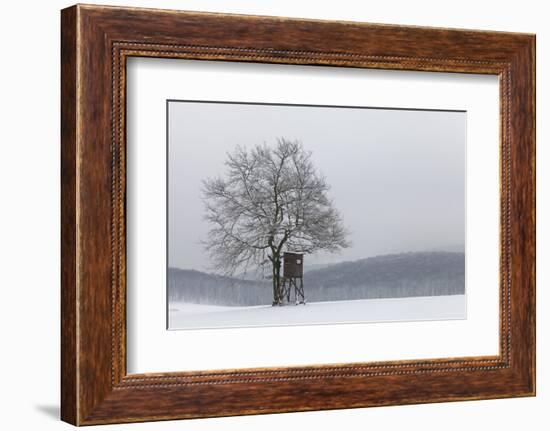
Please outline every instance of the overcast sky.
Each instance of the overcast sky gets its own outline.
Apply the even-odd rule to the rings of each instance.
[[[203,219],[204,212],[201,197],[201,181],[208,177],[223,176],[225,155],[238,145],[249,147],[263,143],[274,144],[278,137],[300,140],[306,149],[312,152],[313,163],[331,186],[330,194],[350,233],[353,246],[336,255],[324,254],[306,257],[305,264],[336,262],[398,252],[440,249],[461,249],[465,242],[465,158],[466,112],[365,109],[261,105],[222,104],[199,102],[169,102],[169,169],[168,182],[169,266],[207,271],[209,267],[209,258],[199,241],[206,239],[209,226]]]

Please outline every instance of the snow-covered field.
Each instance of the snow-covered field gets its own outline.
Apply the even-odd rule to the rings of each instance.
[[[451,295],[445,296],[376,299],[309,303],[305,305],[289,305],[280,307],[264,306],[240,307],[202,305],[179,302],[171,302],[169,308],[169,329],[190,329],[236,327],[293,325],[368,322],[433,320],[443,320],[462,319],[466,318],[466,304],[465,295]]]

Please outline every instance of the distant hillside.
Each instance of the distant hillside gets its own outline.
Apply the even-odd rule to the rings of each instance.
[[[173,268],[168,268],[168,291],[170,300],[175,300],[199,304],[222,305],[252,305],[271,304],[272,300],[271,281],[258,281],[246,280],[206,273],[194,270],[188,270]]]
[[[249,269],[245,272],[238,273],[233,277],[242,280],[263,280],[270,279],[271,275],[270,268],[265,268],[264,272],[260,269]],[[327,263],[323,263],[321,264],[308,264],[304,269],[304,273],[308,273],[320,269],[326,268],[335,264]]]
[[[449,295],[464,293],[465,253],[445,252],[415,252],[374,257],[355,261],[338,263],[312,270],[305,269],[304,284],[307,302],[380,298]],[[246,306],[271,304],[272,300],[271,280],[246,280],[209,274],[198,271],[169,268],[168,273],[169,298],[173,300],[200,304]]]
[[[326,268],[306,273],[304,277],[304,282],[309,289],[308,296],[309,300],[358,299],[396,297],[429,296],[463,294],[464,290],[465,259],[463,253],[445,252],[418,252],[380,256],[349,262],[345,262],[332,265]]]

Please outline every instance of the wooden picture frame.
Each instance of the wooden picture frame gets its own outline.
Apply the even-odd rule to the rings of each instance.
[[[535,395],[535,35],[525,34],[384,25],[159,10],[79,5],[62,10],[61,41],[61,131],[62,247],[61,420],[80,425],[330,409],[527,396]],[[500,77],[501,214],[500,311],[500,354],[495,356],[275,368],[144,374],[126,374],[125,150],[125,64],[128,57],[135,56],[403,70],[492,74]]]

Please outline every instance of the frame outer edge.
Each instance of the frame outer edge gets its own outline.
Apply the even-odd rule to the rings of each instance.
[[[61,395],[60,412],[61,420],[74,425],[79,424],[78,387],[78,341],[77,254],[77,207],[78,203],[77,168],[78,72],[78,5],[61,10],[61,122],[60,126],[61,138],[61,317]]]
[[[536,287],[537,283],[536,272],[537,263],[536,256],[536,205],[536,155],[537,151],[536,116],[536,44],[536,35],[533,35],[530,46],[530,54],[532,61],[532,74],[531,78],[533,84],[531,100],[532,108],[532,120],[533,124],[532,129],[533,134],[532,139],[533,144],[532,169],[532,175],[534,183],[534,187],[532,199],[533,205],[533,213],[532,213],[534,229],[533,271],[533,279],[534,283],[532,295],[533,307],[533,315],[531,320],[532,328],[532,339],[533,343],[532,362],[532,376],[533,382],[531,395],[536,397],[537,389],[537,364],[536,359],[537,355],[536,348],[537,344],[536,339],[536,306],[537,300]]]
[[[526,120],[527,124],[525,126],[528,133],[528,137],[529,157],[527,163],[526,172],[528,168],[527,180],[530,184],[529,194],[526,198],[530,209],[530,215],[529,220],[530,232],[528,232],[529,250],[524,255],[530,256],[527,260],[530,266],[528,269],[530,277],[530,285],[525,290],[529,304],[527,323],[529,327],[528,370],[528,385],[527,396],[536,396],[536,352],[537,348],[536,335],[536,225],[536,123],[536,35],[531,35],[527,40],[527,46],[525,50],[525,55],[526,59],[523,63],[527,68],[527,72],[525,78],[525,84],[528,89],[526,104],[530,113]]]
[[[528,46],[526,55],[528,59],[527,63],[530,69],[527,78],[530,92],[527,103],[530,105],[531,113],[530,122],[527,126],[530,132],[529,137],[529,144],[531,148],[531,156],[529,162],[529,178],[532,182],[532,188],[530,196],[528,196],[531,206],[532,242],[530,250],[532,284],[529,287],[530,313],[529,317],[530,333],[530,363],[529,376],[530,378],[528,396],[536,396],[537,387],[536,383],[537,377],[537,365],[536,313],[536,287],[537,283],[536,274],[536,240],[537,242],[536,231],[537,227],[536,220],[536,192],[537,188],[536,171],[536,107],[536,36],[534,33],[528,40]]]
[[[536,88],[535,75],[536,71],[535,36],[530,34],[516,51],[512,63],[512,98],[513,102],[511,132],[513,136],[511,181],[513,189],[512,202],[512,267],[511,274],[513,294],[516,298],[512,305],[514,318],[513,329],[515,347],[512,351],[512,361],[516,375],[516,383],[522,396],[536,396],[536,170],[536,149],[535,112]]]

